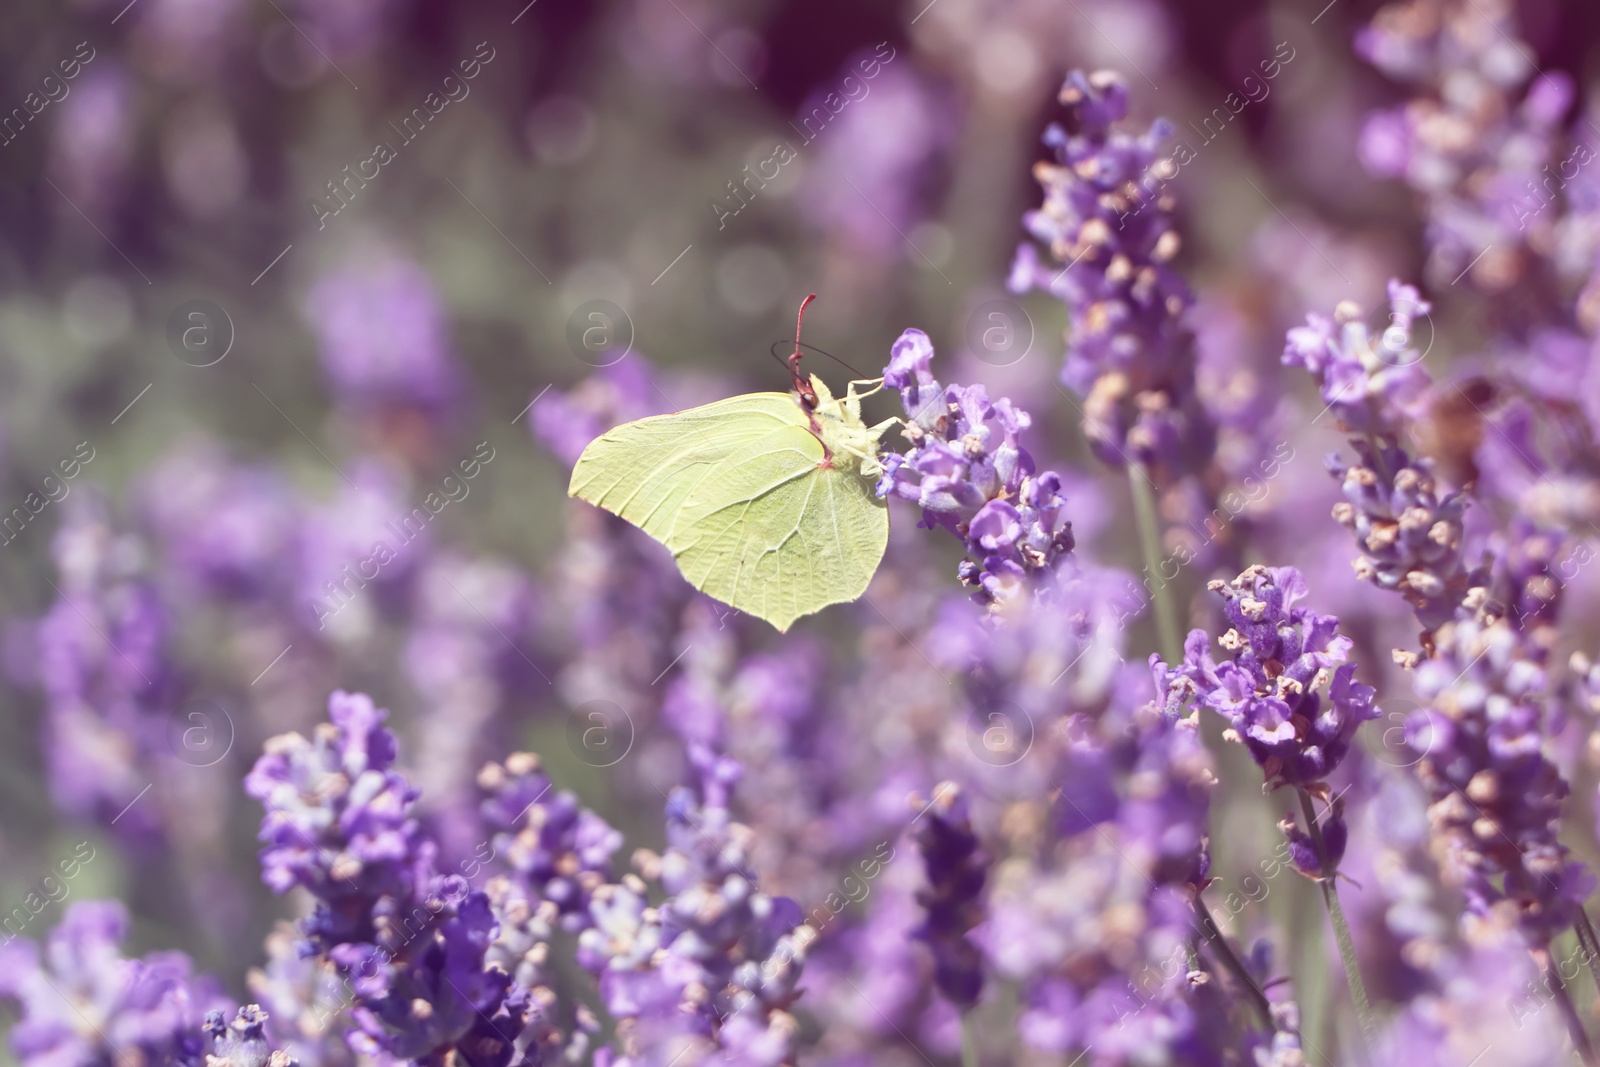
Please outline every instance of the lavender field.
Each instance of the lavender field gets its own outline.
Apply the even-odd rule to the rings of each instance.
[[[1600,1060],[1600,203],[1600,8],[1580,0],[8,0],[0,20],[0,1067],[1537,1067]]]

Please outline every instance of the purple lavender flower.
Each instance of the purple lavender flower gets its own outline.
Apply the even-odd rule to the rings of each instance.
[[[1441,491],[1428,464],[1412,459],[1400,446],[1374,446],[1366,440],[1351,440],[1359,462],[1345,466],[1336,456],[1327,460],[1328,471],[1342,484],[1345,499],[1335,504],[1332,517],[1354,534],[1361,553],[1354,562],[1356,577],[1403,596],[1425,628],[1431,630],[1452,618],[1472,578],[1464,561],[1463,522],[1467,499],[1462,490]]]
[[[181,589],[244,599],[263,598],[280,592],[290,572],[285,564],[298,529],[300,506],[280,469],[269,465],[236,463],[218,454],[223,448],[214,442],[198,441],[184,445],[157,462],[138,491],[146,519],[163,545],[167,561],[166,572],[177,577]]]
[[[1422,756],[1416,767],[1431,802],[1429,813],[1436,837],[1448,848],[1448,869],[1460,881],[1471,909],[1481,915],[1502,906],[1510,908],[1532,946],[1542,948],[1571,923],[1576,910],[1594,889],[1594,878],[1556,837],[1562,804],[1570,789],[1558,769],[1543,753],[1548,681],[1539,661],[1527,654],[1521,633],[1498,613],[1503,609],[1480,587],[1471,592],[1460,615],[1435,633],[1436,654],[1415,668],[1416,692],[1431,705],[1407,718],[1407,741]]]
[[[19,1002],[22,1018],[11,1033],[12,1047],[24,1067],[47,1067],[66,1063],[104,1067],[131,1062],[199,1067],[202,1052],[201,1013],[221,999],[208,981],[192,976],[188,957],[176,952],[154,953],[141,959],[124,959],[119,949],[127,934],[128,917],[122,906],[114,902],[86,901],[71,903],[58,927],[48,936],[42,955],[33,941],[12,941],[0,953],[0,997]]]
[[[1307,325],[1289,330],[1282,363],[1303,367],[1315,378],[1327,407],[1341,428],[1350,433],[1396,435],[1414,413],[1431,380],[1413,343],[1414,323],[1429,314],[1431,307],[1414,288],[1392,279],[1388,286],[1390,323],[1379,335],[1373,337],[1359,306],[1352,302],[1340,303],[1332,320],[1317,314],[1307,315]]]
[[[928,177],[952,141],[956,127],[950,107],[923,77],[900,62],[884,65],[870,82],[860,82],[865,92],[834,117],[824,105],[825,91],[816,91],[801,104],[795,126],[807,139],[795,145],[801,154],[816,153],[803,173],[798,195],[801,211],[809,220],[859,255],[865,253],[879,260],[906,248],[905,235],[921,221]],[[715,205],[720,218],[728,208],[741,211],[743,200],[730,193]],[[870,54],[858,54],[844,64],[848,72],[860,64],[880,65]],[[754,191],[747,178],[741,192]]]
[[[380,609],[394,604],[417,571],[433,541],[432,511],[407,499],[404,475],[391,464],[373,458],[351,467],[351,484],[340,483],[335,496],[324,504],[308,509],[299,531],[293,588],[297,621],[326,640],[359,641],[375,630]]]
[[[539,614],[531,577],[507,562],[445,554],[425,560],[417,577],[404,658],[406,673],[430,713],[419,724],[415,781],[430,800],[430,824],[446,855],[470,852],[483,838],[472,782],[475,770],[491,752],[503,752],[503,735],[509,732],[500,716],[516,696],[548,693],[547,665],[540,666],[531,640]]]
[[[1223,597],[1230,629],[1220,640],[1233,657],[1219,664],[1211,658],[1209,635],[1203,630],[1190,631],[1183,666],[1175,673],[1193,686],[1196,699],[1229,719],[1231,736],[1245,745],[1272,786],[1311,787],[1323,782],[1347,755],[1360,723],[1378,717],[1373,689],[1355,680],[1355,665],[1345,662],[1353,642],[1336,632],[1338,619],[1295,606],[1308,593],[1303,579],[1296,569],[1251,566],[1231,582],[1212,581],[1209,588]]]
[[[266,1031],[267,1014],[259,1005],[251,1004],[239,1008],[233,1019],[229,1021],[221,1009],[208,1012],[201,1029],[212,1039],[212,1049],[207,1058],[207,1067],[295,1067],[296,1061],[289,1053],[273,1049]]]
[[[314,742],[292,733],[272,740],[246,780],[246,791],[267,806],[262,826],[264,880],[279,893],[301,885],[317,899],[317,911],[300,925],[308,951],[335,963],[355,994],[349,1012],[356,1027],[347,1037],[356,1053],[415,1059],[455,1052],[475,1067],[538,1064],[539,1050],[520,1047],[517,1040],[534,1009],[531,991],[516,986],[504,970],[485,963],[500,922],[486,894],[472,890],[461,875],[441,875],[434,866],[435,845],[422,836],[410,810],[417,794],[392,767],[397,753],[394,736],[381,725],[387,714],[364,695],[336,692],[330,700],[330,723],[318,729]]]
[[[668,894],[660,907],[649,907],[647,883],[632,874],[598,889],[590,906],[593,925],[579,936],[579,960],[598,975],[605,1007],[619,1020],[617,1045],[625,1059],[606,1062],[664,1065],[679,1056],[694,1064],[791,1063],[800,1033],[791,1011],[807,949],[814,936],[794,901],[761,893],[747,865],[754,834],[717,803],[700,803],[690,789],[678,788],[667,803],[667,850],[661,855],[636,853],[636,866]]]
[[[1062,382],[1084,399],[1084,429],[1099,458],[1114,465],[1135,461],[1176,475],[1203,468],[1214,447],[1212,430],[1195,394],[1195,365],[1191,342],[1180,320],[1193,302],[1188,288],[1170,264],[1182,245],[1173,220],[1174,201],[1165,187],[1184,160],[1161,157],[1160,147],[1172,128],[1162,119],[1139,137],[1115,129],[1128,112],[1128,88],[1115,72],[1073,73],[1067,76],[1059,101],[1071,110],[1065,127],[1052,123],[1043,139],[1055,152],[1057,162],[1034,167],[1045,194],[1043,207],[1024,216],[1024,225],[1062,267],[1044,266],[1034,245],[1020,246],[1008,282],[1012,291],[1045,290],[1065,302],[1071,314]]]
[[[621,359],[601,369],[570,391],[552,390],[539,397],[526,416],[532,435],[570,469],[589,443],[612,426],[663,412],[668,405],[649,363],[643,358]]]
[[[997,866],[981,936],[987,965],[999,976],[1021,983],[1024,1007],[1018,1033],[1028,1047],[1070,1055],[1092,1047],[1098,1062],[1121,1065],[1142,1062],[1157,1049],[1177,1062],[1218,1065],[1242,1040],[1215,993],[1222,983],[1209,974],[1189,974],[1187,960],[1206,936],[1192,902],[1207,880],[1206,820],[1213,774],[1194,720],[1152,703],[1132,712],[1113,708],[1098,720],[1083,716],[1051,737],[1060,747],[1057,777],[1063,787],[1052,796],[1040,847]],[[1107,802],[1098,803],[1074,784],[1085,775],[1098,779]],[[1127,916],[1113,931],[1104,925],[1110,916]]]
[[[984,914],[980,898],[987,876],[987,860],[970,825],[967,800],[954,781],[939,785],[931,802],[916,797],[913,801],[922,811],[912,831],[924,862],[926,883],[916,896],[926,915],[914,935],[932,950],[936,985],[944,996],[964,1011],[977,1003],[984,976],[978,947],[966,937]]]
[[[176,701],[174,670],[167,657],[168,614],[140,566],[142,547],[137,540],[112,528],[105,501],[82,490],[67,503],[67,516],[51,545],[58,573],[57,600],[35,629],[34,678],[46,696],[45,754],[54,801],[63,811],[81,818],[115,819],[149,783],[149,762],[164,746],[165,712]],[[154,830],[153,807],[118,821],[119,833],[148,834]]]
[[[900,390],[908,419],[901,431],[913,447],[905,454],[888,454],[876,492],[914,501],[923,509],[923,526],[947,528],[962,540],[970,558],[960,566],[959,576],[984,603],[1017,597],[1023,589],[1046,590],[1059,562],[1073,550],[1071,524],[1066,520],[1059,476],[1050,471],[1035,473],[1034,461],[1021,443],[1021,435],[1031,424],[1030,417],[1003,398],[991,401],[982,385],[942,387],[931,375],[932,344],[921,330],[910,329],[895,342],[884,376],[885,385]]]
[[[341,1033],[348,1022],[343,1013],[350,1000],[350,991],[332,963],[319,957],[302,955],[303,939],[292,923],[279,921],[264,940],[264,964],[247,972],[246,983],[250,996],[263,1007],[267,1015],[267,1033],[274,1043],[303,1067],[349,1067],[354,1058]]]
[[[609,880],[613,856],[622,844],[622,836],[597,815],[582,806],[569,790],[550,795],[552,784],[542,770],[537,755],[516,752],[501,763],[488,763],[478,775],[478,786],[487,794],[481,806],[484,824],[497,832],[491,840],[495,851],[538,902],[553,904],[565,929],[580,929],[589,923],[589,901],[597,889]]]
[[[1379,1062],[1414,1064],[1418,1067],[1454,1067],[1489,1049],[1499,1050],[1499,1062],[1511,1067],[1532,1067],[1574,1059],[1555,991],[1529,955],[1513,921],[1492,915],[1474,918],[1465,942],[1412,953],[1411,958],[1429,970],[1433,986],[1409,999],[1385,1027],[1374,1049]],[[1563,961],[1577,970],[1576,958]]]
[[[1440,287],[1461,280],[1496,295],[1516,287],[1533,306],[1549,306],[1548,294],[1538,292],[1547,273],[1542,262],[1558,212],[1547,209],[1565,183],[1554,168],[1561,121],[1572,99],[1572,85],[1564,74],[1537,72],[1529,46],[1518,40],[1514,5],[1503,0],[1405,0],[1382,9],[1356,39],[1356,51],[1392,78],[1415,85],[1418,95],[1398,108],[1378,112],[1369,118],[1360,146],[1363,160],[1374,175],[1404,178],[1422,200],[1430,249],[1428,275]]]
[[[339,401],[357,410],[404,406],[436,414],[451,406],[459,391],[459,370],[449,344],[444,308],[429,276],[409,260],[390,256],[327,275],[316,284],[307,301],[306,314],[317,334],[324,372]]]

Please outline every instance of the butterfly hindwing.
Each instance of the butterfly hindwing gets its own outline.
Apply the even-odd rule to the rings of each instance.
[[[780,427],[713,468],[684,499],[669,543],[686,578],[699,589],[735,608],[763,618],[783,632],[798,618],[831,604],[857,599],[865,590],[887,546],[888,519],[885,505],[874,497],[869,482],[848,466],[824,467],[822,443],[804,427]]]

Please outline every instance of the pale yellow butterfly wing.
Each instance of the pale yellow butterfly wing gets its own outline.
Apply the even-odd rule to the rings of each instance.
[[[770,392],[741,395],[680,412],[649,417],[615,427],[590,443],[578,459],[570,481],[569,494],[616,514],[672,549],[672,530],[685,496],[714,466],[747,450],[751,444],[783,426],[805,428],[809,419],[790,394]]]
[[[688,581],[709,595],[785,631],[798,618],[832,604],[858,599],[865,591],[887,547],[888,510],[874,494],[872,483],[851,463],[824,468],[822,443],[804,425],[778,427],[710,470],[682,500],[668,543]]]

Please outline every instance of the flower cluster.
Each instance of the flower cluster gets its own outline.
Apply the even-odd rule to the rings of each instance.
[[[1020,1038],[1031,1048],[1073,1056],[1093,1048],[1097,1063],[1135,1064],[1156,1050],[1180,1063],[1222,1064],[1230,1047],[1253,1043],[1248,1021],[1234,1018],[1220,1000],[1224,983],[1209,970],[1191,971],[1205,935],[1193,902],[1206,883],[1209,863],[1205,829],[1214,774],[1195,721],[1150,703],[1135,712],[1118,711],[1099,721],[1079,717],[1058,734],[1057,789],[1023,851],[995,866],[983,940],[985,962],[997,975],[1021,984],[1025,1004],[1018,1026]],[[1232,950],[1212,927],[1208,968]]]
[[[1230,628],[1219,641],[1232,658],[1217,664],[1211,657],[1209,635],[1203,630],[1192,631],[1187,639],[1183,666],[1176,672],[1193,685],[1199,700],[1229,720],[1233,738],[1245,745],[1272,786],[1308,787],[1325,781],[1349,753],[1357,727],[1378,715],[1373,703],[1374,689],[1355,680],[1355,665],[1346,661],[1353,642],[1337,633],[1338,619],[1297,605],[1308,594],[1304,579],[1296,569],[1252,566],[1230,582],[1213,581],[1209,587],[1223,598]]]
[[[1345,432],[1394,435],[1432,381],[1421,361],[1426,352],[1417,352],[1414,341],[1417,320],[1423,320],[1431,331],[1430,306],[1414,288],[1393,279],[1388,285],[1389,321],[1376,335],[1357,304],[1348,301],[1340,304],[1331,320],[1315,312],[1307,316],[1307,325],[1289,331],[1282,362],[1304,368],[1318,383],[1327,410]]]
[[[978,1001],[983,979],[978,949],[966,936],[983,915],[980,896],[987,877],[986,862],[970,824],[967,802],[955,782],[941,783],[930,802],[916,797],[912,801],[923,809],[913,824],[913,836],[922,855],[926,873],[926,887],[917,894],[926,915],[915,935],[929,946],[934,959],[935,981],[941,993],[953,1003],[966,1010]]]
[[[1470,593],[1463,613],[1435,633],[1437,653],[1415,668],[1415,691],[1428,705],[1407,718],[1407,741],[1421,757],[1416,770],[1430,798],[1429,818],[1473,910],[1484,914],[1503,904],[1511,908],[1533,946],[1544,947],[1567,925],[1594,887],[1594,878],[1557,838],[1559,816],[1570,787],[1543,751],[1549,683],[1545,672],[1525,650],[1523,637],[1481,586]]]
[[[1471,579],[1464,560],[1462,523],[1467,501],[1462,490],[1441,491],[1429,467],[1413,459],[1400,446],[1376,446],[1361,438],[1350,441],[1359,462],[1347,465],[1332,457],[1327,463],[1331,474],[1340,482],[1345,499],[1335,504],[1332,517],[1353,533],[1361,553],[1354,562],[1356,576],[1383,589],[1398,593],[1411,605],[1423,627],[1431,630],[1452,617]]]
[[[337,222],[339,249],[269,246],[278,196],[238,233],[229,314],[291,302],[309,330],[251,330],[283,373],[264,379],[233,363],[149,386],[124,374],[138,280],[172,292],[190,221],[218,218],[281,154],[317,147],[273,138],[350,111],[341,58],[368,51],[387,0],[329,3],[316,49],[283,22],[239,18],[238,0],[143,0],[80,81],[90,47],[37,88],[0,139],[30,138],[61,191],[17,249],[42,282],[0,293],[18,367],[0,394],[3,578],[17,610],[0,627],[1,686],[24,742],[1,751],[0,1010],[18,1067],[771,1067],[1041,1062],[1097,1067],[1594,1062],[1592,986],[1600,958],[1587,908],[1600,696],[1592,539],[1600,524],[1600,118],[1519,39],[1552,40],[1560,16],[1498,0],[1390,0],[1355,48],[1410,89],[1366,122],[1359,153],[1327,150],[1364,105],[1301,80],[1288,42],[1217,101],[1170,89],[1159,59],[1193,47],[1171,0],[977,0],[903,12],[914,27],[819,85],[800,88],[803,168],[725,122],[621,122],[613,94],[544,87],[520,124],[453,118],[410,151],[543,162],[521,209],[496,185],[523,167],[477,168],[437,215],[406,218],[408,259],[381,212]],[[783,634],[694,590],[665,546],[601,508],[554,505],[579,453],[609,427],[742,391],[690,336],[745,352],[799,263],[841,301],[830,328],[897,339],[879,363],[906,416],[874,489],[894,520],[869,596]],[[1064,329],[1063,363],[984,366],[976,309],[938,375],[928,334],[883,321],[931,281],[953,308],[993,303],[949,235],[1002,234],[1019,220],[978,217],[996,174],[985,118],[1026,113],[1037,73],[1089,61],[1114,8],[1118,40],[1206,138],[1204,162],[1113,73],[1067,75],[1005,284],[1042,330]],[[673,81],[683,101],[764,78],[763,34],[732,8],[705,24],[665,5],[622,4],[612,21],[630,72]],[[751,159],[714,215],[743,234],[716,252],[643,230],[615,255],[570,240],[615,231],[619,159],[677,160]],[[594,360],[590,293],[649,318],[661,365],[619,345]],[[482,63],[407,86],[406,141]],[[259,75],[314,104],[263,124],[235,114]],[[226,324],[211,311],[168,323],[180,358],[199,355]],[[378,178],[395,204],[436,202],[437,167]],[[1397,184],[1360,181],[1360,161],[1417,192],[1423,246],[1407,250]],[[458,38],[466,5],[434,5],[395,32]],[[1350,438],[1328,477],[1299,467],[1330,431]],[[1345,980],[1304,971],[1327,923]],[[1217,240],[1180,241],[1179,188],[1208,193],[1186,209]],[[1329,201],[1385,217],[1346,227],[1306,212]],[[115,496],[75,480],[100,445]],[[224,56],[248,56],[237,92],[214,92]],[[1406,259],[1427,263],[1427,290],[1379,272]],[[160,86],[184,90],[178,110],[132,106]],[[85,439],[41,484],[46,447]],[[1208,198],[1243,165],[1242,200]],[[538,449],[503,446],[509,419]],[[1326,88],[1349,64],[1301,73]],[[232,961],[225,985],[196,971]],[[187,954],[144,947],[171,934]]]
[[[22,1017],[11,1034],[12,1047],[24,1067],[38,1067],[66,1063],[103,1067],[132,1062],[199,1067],[205,1047],[200,1030],[201,1015],[223,999],[210,981],[192,975],[190,960],[182,953],[161,951],[137,960],[123,957],[120,950],[128,932],[128,915],[119,903],[91,901],[73,903],[45,943],[43,954],[33,941],[13,941],[0,954],[0,998],[18,1002]]]
[[[388,714],[364,695],[335,692],[329,703],[330,722],[319,728],[313,741],[292,733],[273,740],[246,780],[246,791],[267,807],[261,830],[263,878],[277,893],[302,886],[318,901],[315,913],[300,925],[307,952],[332,961],[349,983],[354,998],[352,1047],[365,1054],[414,1059],[442,1056],[452,1049],[477,1067],[537,1064],[538,1052],[518,1047],[517,1040],[534,1009],[531,990],[517,985],[504,970],[487,964],[485,956],[501,925],[485,892],[472,890],[463,876],[437,871],[434,844],[425,838],[410,810],[418,794],[394,768],[396,739],[382,724]]]
[[[1403,178],[1422,199],[1428,230],[1430,280],[1443,287],[1463,278],[1489,295],[1514,288],[1549,306],[1536,290],[1549,277],[1542,264],[1558,217],[1544,208],[1574,174],[1563,173],[1575,161],[1556,158],[1563,120],[1574,92],[1565,74],[1538,72],[1527,44],[1518,40],[1514,5],[1508,0],[1404,0],[1382,9],[1356,39],[1356,51],[1390,77],[1417,87],[1420,95],[1400,106],[1369,115],[1360,140],[1360,155],[1368,170],[1379,176]]]
[[[1128,112],[1129,91],[1120,76],[1107,70],[1088,75],[1074,70],[1060,91],[1060,102],[1071,110],[1065,126],[1052,123],[1043,139],[1057,161],[1037,164],[1034,174],[1044,188],[1044,205],[1024,216],[1024,225],[1062,267],[1044,265],[1032,243],[1020,246],[1009,280],[1012,291],[1043,290],[1063,301],[1071,314],[1062,382],[1084,399],[1084,430],[1102,461],[1115,464],[1133,462],[1180,474],[1202,468],[1214,447],[1213,435],[1195,394],[1195,358],[1182,319],[1193,298],[1172,263],[1182,244],[1173,219],[1175,203],[1164,187],[1176,175],[1177,163],[1159,153],[1171,125],[1160,119],[1138,137],[1115,128]]]
[[[641,873],[667,893],[662,904],[650,906],[646,881],[635,873],[597,890],[590,908],[594,925],[579,936],[579,962],[598,975],[603,1004],[618,1021],[618,1042],[627,1063],[733,1064],[738,1063],[791,1064],[797,1047],[800,1026],[791,1012],[806,951],[814,936],[795,901],[761,892],[747,863],[754,836],[749,828],[732,820],[726,807],[701,803],[691,789],[675,789],[667,804],[667,849],[661,856],[642,850],[634,859]]]
[[[546,901],[555,907],[564,927],[577,930],[588,924],[589,899],[610,877],[613,856],[622,844],[622,835],[589,809],[582,807],[573,793],[563,790],[551,795],[552,783],[542,771],[538,756],[530,753],[514,753],[502,763],[488,763],[479,773],[477,783],[486,795],[481,806],[484,825],[496,831],[490,844],[519,882],[533,892],[535,901]]]
[[[907,453],[886,455],[877,491],[880,496],[893,495],[916,502],[923,509],[923,525],[948,529],[962,540],[970,558],[960,566],[960,580],[986,602],[1005,600],[1048,584],[1059,563],[1073,548],[1071,525],[1065,518],[1060,476],[1051,471],[1036,473],[1033,458],[1021,444],[1021,435],[1031,424],[1031,418],[1004,398],[991,401],[982,385],[942,387],[932,374],[933,347],[925,332],[907,329],[893,346],[883,382],[900,391],[907,416],[902,432],[912,445]]]

